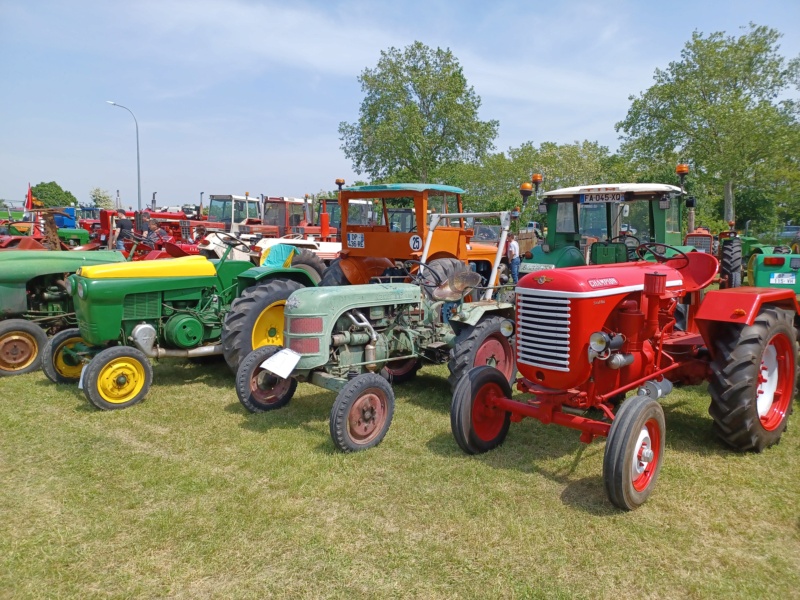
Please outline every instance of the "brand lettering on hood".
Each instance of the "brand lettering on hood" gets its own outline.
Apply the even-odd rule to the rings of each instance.
[[[612,277],[608,277],[610,278],[592,279],[587,281],[588,285],[593,288],[596,288],[620,285],[617,279]]]

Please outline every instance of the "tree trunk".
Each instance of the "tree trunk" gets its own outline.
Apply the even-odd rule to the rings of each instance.
[[[726,222],[734,221],[735,218],[733,187],[733,180],[727,180],[724,186],[724,218]]]

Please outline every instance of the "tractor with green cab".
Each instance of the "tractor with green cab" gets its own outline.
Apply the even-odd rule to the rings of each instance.
[[[75,325],[76,321],[72,298],[66,291],[66,278],[84,266],[123,262],[125,258],[121,253],[110,251],[81,251],[57,252],[45,250],[7,250],[0,253],[0,376],[18,375],[37,370],[41,364],[42,351],[46,344],[48,336]]]
[[[310,253],[287,246],[274,247],[260,267],[256,267],[249,261],[228,259],[232,247],[247,245],[230,234],[219,234],[230,250],[219,259],[210,259],[199,255],[153,261],[85,267],[67,279],[66,288],[74,302],[79,327],[61,331],[50,340],[44,351],[43,369],[48,378],[57,383],[78,382],[88,400],[96,407],[105,410],[126,408],[142,401],[151,387],[153,375],[151,359],[179,357],[200,361],[221,355],[235,372],[241,358],[261,344],[281,344],[283,332],[283,306],[293,291],[319,283],[324,264]]]
[[[393,384],[413,379],[422,363],[448,363],[451,387],[472,367],[485,364],[496,368],[508,382],[515,376],[513,349],[513,303],[502,301],[503,296],[491,283],[496,279],[511,218],[509,212],[433,214],[420,260],[406,260],[400,282],[384,275],[369,285],[325,286],[294,291],[285,306],[284,347],[269,344],[255,350],[243,360],[236,376],[236,392],[245,409],[257,413],[281,408],[290,401],[299,382],[308,382],[337,393],[330,415],[330,433],[337,448],[345,452],[364,450],[380,443],[389,428],[394,410]],[[490,273],[484,275],[454,257],[429,260],[435,230],[440,222],[471,217],[499,218],[503,228]]]

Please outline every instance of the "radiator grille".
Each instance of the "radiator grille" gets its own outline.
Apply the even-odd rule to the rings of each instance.
[[[527,290],[517,295],[517,361],[523,364],[564,372],[569,371],[570,357],[570,300],[539,296]]]
[[[149,293],[131,294],[126,296],[123,303],[123,319],[135,319],[158,318],[160,315],[160,292],[147,292]]]
[[[712,238],[707,235],[694,235],[690,234],[686,236],[686,245],[695,247],[700,251],[707,253],[712,253]]]
[[[320,347],[320,338],[291,338],[289,344],[289,348],[300,354],[318,354]]]
[[[289,320],[289,332],[292,334],[317,334],[323,332],[323,319],[320,317],[312,317],[308,318],[300,317],[298,318],[293,318]]]

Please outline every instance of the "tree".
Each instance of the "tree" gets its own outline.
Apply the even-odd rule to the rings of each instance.
[[[735,190],[756,181],[768,183],[784,180],[784,187],[770,192],[786,196],[786,185],[797,187],[800,177],[787,161],[796,161],[799,136],[798,107],[794,101],[778,98],[792,84],[797,85],[800,72],[800,57],[787,61],[778,53],[780,33],[772,29],[750,23],[749,32],[736,38],[717,32],[705,37],[696,30],[681,53],[681,61],[670,63],[666,70],[657,69],[654,76],[655,84],[638,97],[630,96],[632,104],[625,119],[615,126],[624,132],[622,152],[635,160],[662,162],[676,154],[689,159],[695,166],[695,176],[710,189],[721,190],[724,203],[724,220],[733,220]]]
[[[44,207],[64,207],[76,205],[78,202],[75,196],[70,192],[62,189],[54,180],[48,183],[42,182],[31,188],[31,192],[35,198],[42,202]]]
[[[107,191],[100,188],[93,188],[90,192],[90,197],[96,207],[103,209],[114,209],[114,203],[111,194]]]
[[[482,101],[472,87],[468,85],[460,65],[449,49],[433,50],[419,41],[401,51],[393,47],[383,51],[375,69],[365,69],[358,78],[365,96],[361,104],[358,121],[352,124],[341,122],[339,128],[341,147],[358,174],[366,173],[374,180],[389,180],[434,181],[443,167],[479,160],[492,150],[498,127],[498,121],[480,121],[477,114]]]

